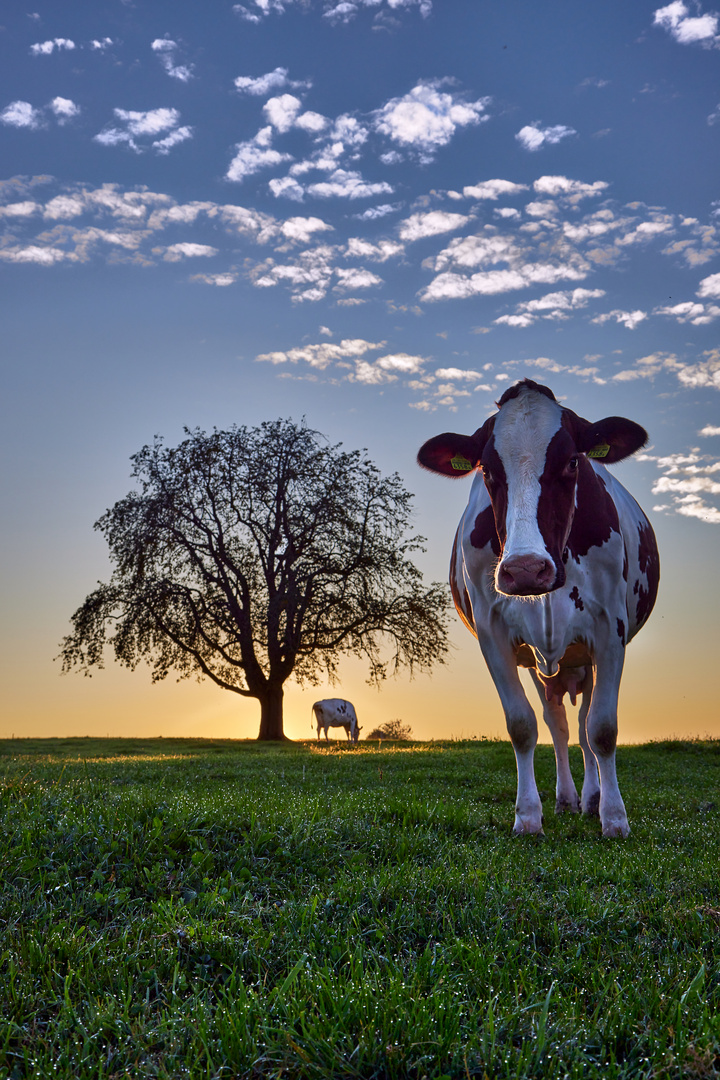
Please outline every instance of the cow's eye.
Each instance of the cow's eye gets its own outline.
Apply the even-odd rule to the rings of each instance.
[[[488,483],[492,481],[492,475],[491,471],[487,465],[481,465],[481,468],[484,478]]]
[[[578,457],[574,456],[569,461],[567,466],[569,471],[574,472],[577,470],[579,462]]]

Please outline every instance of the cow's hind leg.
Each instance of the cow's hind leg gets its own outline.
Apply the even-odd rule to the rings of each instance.
[[[577,813],[580,808],[580,802],[570,769],[568,752],[569,732],[567,717],[564,705],[556,700],[547,701],[544,685],[533,668],[528,670],[542,702],[544,719],[550,731],[553,741],[556,763],[556,815],[567,811]]]

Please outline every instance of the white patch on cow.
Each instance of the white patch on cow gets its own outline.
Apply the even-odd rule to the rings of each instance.
[[[494,429],[495,447],[502,461],[508,485],[506,528],[507,534],[503,551],[503,563],[519,556],[530,555],[553,562],[538,526],[538,510],[541,491],[540,478],[544,470],[548,444],[562,425],[562,408],[554,401],[533,391],[521,390],[517,397],[506,402],[498,415]]]

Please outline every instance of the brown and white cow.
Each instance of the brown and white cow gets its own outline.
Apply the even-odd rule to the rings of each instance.
[[[326,741],[328,741],[328,728],[333,727],[343,727],[349,741],[358,742],[360,729],[354,707],[350,702],[343,699],[324,699],[313,704],[312,711],[317,722],[317,738],[320,739],[320,732],[324,729]]]
[[[637,423],[615,416],[592,423],[561,406],[548,388],[526,379],[503,393],[496,412],[472,436],[445,433],[426,442],[417,456],[421,466],[454,478],[477,471],[454,543],[450,572],[453,599],[463,621],[477,638],[502,703],[517,762],[518,784],[514,833],[542,833],[543,816],[533,765],[538,723],[519,679],[518,667],[528,667],[543,704],[544,717],[553,737],[557,768],[556,813],[567,809],[600,816],[604,836],[626,836],[630,829],[616,777],[617,703],[626,645],[647,620],[656,599],[660,564],[653,529],[638,504],[604,466],[627,458],[646,444],[648,434]],[[569,769],[567,720],[562,698],[568,694],[574,705],[577,694],[583,695],[578,722],[586,772],[580,801]]]

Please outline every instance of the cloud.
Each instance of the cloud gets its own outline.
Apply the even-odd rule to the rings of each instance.
[[[272,127],[268,126],[261,129],[253,139],[236,145],[236,153],[226,172],[226,179],[235,182],[241,182],[247,177],[253,175],[262,169],[292,160],[292,155],[280,152],[272,148]]]
[[[702,298],[720,299],[720,273],[716,273],[705,278],[701,281],[698,289],[696,295]]]
[[[534,182],[533,187],[536,193],[562,198],[570,205],[576,206],[582,199],[599,195],[609,187],[609,183],[602,181],[596,181],[592,183],[587,183],[562,176],[543,176]]]
[[[108,127],[94,137],[94,140],[106,146],[124,145],[138,153],[146,149],[148,144],[138,140],[150,139],[149,145],[162,155],[168,153],[170,148],[192,137],[193,129],[187,126],[179,126],[180,112],[173,108],[160,108],[143,112],[114,108],[114,113],[117,119],[123,123],[124,127]],[[160,135],[164,132],[168,133],[161,139],[153,139],[153,136]]]
[[[210,257],[218,254],[218,249],[211,246],[197,243],[185,242],[180,242],[167,247],[163,255],[164,260],[170,262],[176,262],[185,258],[204,257]]]
[[[686,45],[698,43],[706,47],[717,43],[718,19],[717,15],[710,13],[697,16],[690,16],[687,6],[680,0],[675,0],[667,6],[657,9],[654,13],[653,25],[658,26],[669,32],[676,42]]]
[[[274,70],[258,77],[240,76],[234,80],[234,85],[239,92],[249,94],[253,96],[264,96],[269,93],[286,87],[297,88],[306,87],[306,83],[290,82],[288,69],[283,67],[276,67]]]
[[[73,118],[80,114],[81,110],[79,106],[69,99],[57,96],[50,103],[50,107],[58,119],[59,123],[62,124],[68,120]]]
[[[399,234],[402,240],[411,242],[422,238],[439,235],[462,227],[470,220],[469,216],[445,211],[432,211],[413,214],[399,224]]]
[[[601,289],[591,290],[580,288],[569,291],[560,291],[547,294],[539,298],[518,304],[514,315],[504,315],[494,320],[495,323],[524,328],[532,325],[540,319],[559,321],[569,318],[568,312],[586,307],[589,300],[599,298],[605,295],[605,291]]]
[[[233,272],[226,272],[214,274],[196,274],[191,276],[189,280],[193,282],[200,282],[219,287],[226,287],[232,285],[237,279],[237,274]]]
[[[555,145],[565,138],[577,134],[576,130],[564,125],[557,125],[541,129],[537,124],[526,125],[514,136],[526,150],[533,152],[540,150],[545,145]]]
[[[405,9],[417,8],[422,17],[427,17],[432,10],[432,0],[386,0],[387,8],[383,5],[383,0],[322,0],[323,17],[332,23],[348,23],[364,9],[374,10],[376,24],[382,26],[387,23],[388,15],[397,13]],[[249,5],[235,4],[232,9],[235,14],[242,19],[256,24],[261,22],[270,15],[282,15],[296,0],[250,0]],[[313,10],[312,6],[299,1],[298,5],[300,10],[307,11]]]
[[[192,66],[178,65],[174,62],[178,48],[178,43],[166,36],[155,40],[151,44],[151,49],[157,53],[164,69],[169,76],[187,83],[192,77]]]
[[[473,185],[465,186],[462,193],[465,197],[484,200],[496,200],[501,196],[510,196],[528,190],[527,185],[517,183],[502,179],[492,179]]]
[[[402,97],[392,99],[374,113],[375,129],[402,147],[418,154],[422,162],[430,162],[438,149],[448,144],[458,129],[487,120],[486,109],[490,99],[486,97],[467,103],[459,96],[442,89],[447,84],[445,79],[426,82],[420,82],[407,94]]]
[[[302,107],[302,102],[292,94],[284,94],[269,99],[262,108],[267,119],[273,127],[281,133],[287,132],[292,127],[299,112]]]
[[[399,205],[383,204],[378,206],[370,208],[355,216],[360,220],[376,220],[395,212],[399,209]]]
[[[316,232],[332,231],[332,226],[317,217],[292,217],[284,221],[280,227],[281,234],[289,241],[293,243],[308,243]]]
[[[30,53],[35,56],[52,54],[57,48],[58,52],[62,50],[71,51],[76,48],[75,42],[69,39],[61,38],[55,38],[41,43],[37,43],[30,46]]]
[[[708,324],[720,316],[720,307],[712,304],[706,305],[692,301],[688,301],[669,306],[658,307],[654,310],[654,314],[663,315],[675,318],[679,324],[688,323],[698,326]]]
[[[534,284],[552,284],[564,280],[583,280],[590,271],[590,265],[578,251],[559,238],[551,245],[541,244],[539,252],[534,251],[531,243],[520,236],[499,233],[493,226],[486,226],[477,235],[454,239],[435,259],[431,266],[438,272],[436,278],[420,293],[421,299],[432,301],[496,294],[525,288]]]
[[[364,198],[384,194],[391,194],[394,190],[388,182],[370,182],[363,179],[360,173],[339,169],[330,175],[327,181],[315,183],[308,186],[307,190],[310,194],[320,198],[342,197],[351,199]]]
[[[296,364],[302,361],[319,370],[325,370],[331,363],[348,358],[360,358],[370,351],[377,351],[385,347],[385,342],[374,343],[361,339],[344,339],[338,344],[326,342],[294,348],[286,351],[278,351],[260,354],[255,357],[256,362],[268,362],[274,365],[287,364]]]
[[[94,39],[90,42],[90,46],[93,51],[105,51],[109,47],[113,45],[113,40],[108,37],[101,39]]]
[[[609,312],[601,314],[590,320],[595,324],[602,324],[613,320],[619,324],[624,326],[628,329],[633,330],[642,322],[647,318],[647,313],[640,310],[636,310],[631,312],[619,309],[615,309]]]
[[[17,100],[9,104],[0,114],[0,122],[9,126],[34,130],[42,126],[43,120],[41,112],[33,107],[30,103],[21,100]]]
[[[707,425],[697,433],[701,436],[705,437],[720,436],[720,427],[709,425]]]

